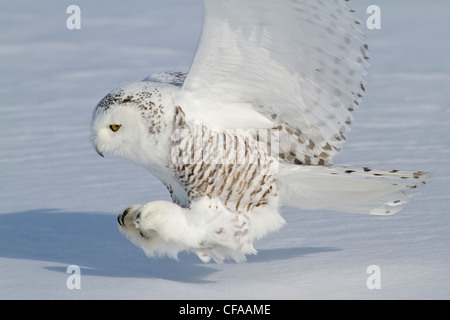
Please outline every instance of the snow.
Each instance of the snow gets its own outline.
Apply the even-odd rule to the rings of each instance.
[[[195,255],[181,254],[179,261],[168,259],[149,259],[117,231],[116,215],[128,205],[169,198],[163,185],[143,170],[115,157],[100,158],[92,147],[89,134],[91,116],[96,103],[109,91],[124,84],[139,81],[155,71],[188,71],[201,31],[202,5],[200,0],[104,1],[16,1],[0,1],[0,182],[0,299],[450,299],[450,273],[447,266],[450,261],[449,204],[450,164],[450,98],[450,45],[448,41],[450,2],[443,0],[429,2],[404,0],[355,1],[354,6],[365,20],[367,7],[375,3],[381,7],[382,30],[367,30],[371,59],[366,98],[356,117],[344,151],[334,160],[337,164],[396,169],[433,171],[433,181],[399,214],[389,217],[368,216],[329,212],[302,212],[288,207],[282,210],[288,224],[279,232],[271,235],[255,244],[260,254],[250,257],[246,263],[203,264]],[[66,29],[67,7],[76,3],[81,9],[81,30]],[[65,272],[71,264],[81,267],[81,288],[69,290],[65,283],[71,275]],[[367,286],[367,268],[372,265],[380,266],[381,289],[371,290]]]

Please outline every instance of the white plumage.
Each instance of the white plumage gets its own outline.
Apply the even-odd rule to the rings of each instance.
[[[166,73],[152,75],[141,82],[125,86],[111,92],[97,105],[92,122],[93,143],[100,154],[111,153],[121,156],[147,169],[164,183],[172,196],[173,202],[158,201],[132,206],[118,216],[119,229],[148,255],[165,254],[175,257],[180,250],[194,251],[204,262],[213,259],[218,262],[230,257],[237,261],[245,260],[245,254],[255,254],[252,241],[278,229],[285,223],[277,209],[283,205],[307,209],[319,209],[387,215],[398,212],[415,191],[426,183],[428,173],[341,167],[332,165],[332,157],[341,150],[351,123],[353,111],[357,109],[364,94],[368,49],[360,22],[345,0],[205,0],[205,17],[201,40],[189,73]]]

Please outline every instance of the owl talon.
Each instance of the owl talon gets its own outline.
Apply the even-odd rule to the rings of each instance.
[[[126,216],[129,212],[131,208],[132,207],[130,207],[125,210],[125,211],[118,215],[117,219],[119,224],[120,225],[124,227],[125,226],[124,221],[124,220]]]
[[[135,220],[134,213],[142,206],[137,205],[133,205],[124,210],[121,214],[118,215],[117,219],[118,223],[120,226],[125,228],[131,223]]]

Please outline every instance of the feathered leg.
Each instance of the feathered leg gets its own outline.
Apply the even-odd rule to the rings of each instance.
[[[208,262],[212,257],[216,262],[220,262],[227,258],[231,258],[237,261],[245,260],[245,254],[256,253],[248,229],[250,225],[248,217],[231,212],[219,204],[212,205],[210,199],[197,201],[188,208],[183,208],[173,203],[165,201],[154,201],[141,206],[137,205],[131,206],[118,216],[119,229],[129,240],[142,249],[149,256],[166,254],[173,258],[177,257],[178,252],[186,250],[195,252],[203,262]]]

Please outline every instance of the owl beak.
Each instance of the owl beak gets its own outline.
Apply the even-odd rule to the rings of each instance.
[[[96,152],[102,157],[104,157],[103,153],[99,151],[99,150],[96,146]]]

